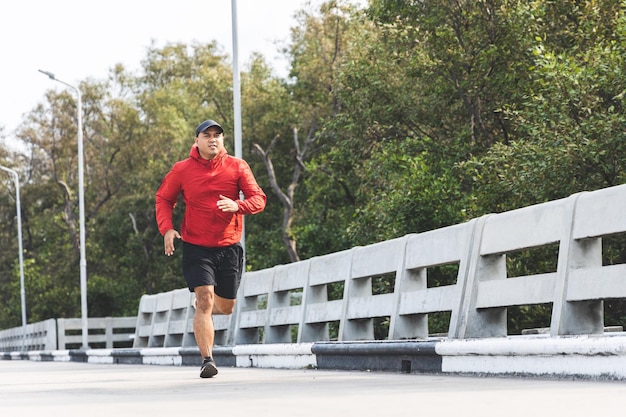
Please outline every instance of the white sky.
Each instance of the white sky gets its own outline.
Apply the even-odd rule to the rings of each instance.
[[[68,88],[37,71],[42,69],[53,73],[60,79],[74,85],[85,79],[106,79],[109,69],[121,62],[127,70],[136,71],[153,39],[159,47],[169,42],[208,42],[216,40],[226,54],[232,57],[232,0],[6,0],[0,4],[0,124],[10,138],[25,114],[43,100],[45,91]],[[284,45],[289,39],[289,29],[296,24],[294,14],[309,2],[305,0],[237,0],[238,54],[240,69],[244,68],[252,52],[261,52],[274,67],[279,76],[287,76],[288,63],[279,53],[276,40]],[[324,0],[310,0],[311,4],[318,7]]]

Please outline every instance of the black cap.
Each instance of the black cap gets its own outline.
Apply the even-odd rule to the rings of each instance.
[[[198,137],[200,133],[205,131],[206,130],[211,127],[217,127],[219,128],[221,132],[219,133],[223,133],[223,129],[218,123],[213,120],[208,119],[204,121],[197,126],[196,131],[196,137]]]

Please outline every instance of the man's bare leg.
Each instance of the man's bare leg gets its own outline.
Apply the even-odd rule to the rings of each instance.
[[[212,312],[215,301],[214,289],[213,286],[199,286],[194,289],[196,297],[196,308],[193,321],[194,335],[201,354],[202,358],[212,357],[212,349],[214,341],[214,327],[212,317]]]
[[[196,310],[194,316],[194,333],[200,352],[203,362],[201,373],[201,377],[206,378],[210,378],[218,373],[216,366],[212,358],[212,354],[215,332],[212,314],[232,314],[234,309],[235,301],[223,298],[215,295],[213,286],[201,286],[195,288],[196,298]]]

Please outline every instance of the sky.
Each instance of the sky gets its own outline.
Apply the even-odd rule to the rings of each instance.
[[[9,139],[26,114],[42,101],[47,90],[60,90],[68,87],[40,73],[39,69],[51,72],[59,79],[73,85],[87,79],[105,80],[110,69],[120,62],[127,70],[138,71],[148,49],[154,41],[157,47],[174,42],[198,42],[207,43],[215,40],[225,53],[232,57],[232,0],[7,0],[0,5],[0,124]],[[288,74],[288,61],[280,54],[277,42],[284,44],[289,41],[291,27],[297,23],[293,15],[309,3],[314,7],[319,6],[324,0],[235,0],[237,15],[237,39],[239,68],[243,69],[252,52],[260,52],[273,67],[280,77]]]

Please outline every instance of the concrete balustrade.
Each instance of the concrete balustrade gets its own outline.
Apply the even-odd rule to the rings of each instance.
[[[136,324],[136,329],[133,347],[183,347],[196,346],[193,330],[193,321],[194,311],[192,305],[194,295],[186,287],[168,292],[142,296],[140,302]],[[226,338],[231,325],[232,316],[214,316],[214,325],[216,332],[215,343],[224,345],[228,343]]]
[[[507,336],[507,308],[525,305],[552,304],[551,336],[604,333],[602,300],[610,298],[626,298],[626,265],[602,266],[602,237],[625,232],[626,186],[618,186],[497,214],[491,214],[461,224],[317,257],[303,261],[244,274],[235,314],[229,318],[216,316],[217,344],[304,343],[330,340],[329,325],[338,325],[337,341],[374,340],[374,318],[389,318],[389,331],[385,339],[400,340],[429,337],[428,314],[449,312],[451,317],[447,337],[451,339],[483,338]],[[189,292],[183,289],[167,293],[143,296],[140,307],[135,347],[174,346],[193,346]],[[556,271],[516,277],[507,277],[507,253],[558,245]],[[451,264],[459,270],[454,284],[428,288],[427,283],[429,269]],[[392,277],[394,291],[384,294],[372,294],[372,280],[381,276]],[[329,287],[336,284],[344,285],[342,299],[329,300]],[[181,297],[175,309],[171,297]],[[172,314],[176,315],[177,325],[172,327]]]
[[[626,188],[620,186],[498,214],[488,215],[463,224],[356,248],[299,262],[244,274],[235,315],[223,317],[216,316],[217,340],[225,344],[232,340],[237,344],[306,342],[329,340],[328,323],[339,323],[338,340],[373,340],[374,317],[390,317],[388,340],[428,337],[427,314],[451,311],[449,338],[466,338],[506,336],[506,307],[553,303],[551,330],[552,335],[599,334],[603,330],[601,299],[626,297],[626,286],[620,278],[626,269],[623,265],[601,267],[601,237],[626,231],[626,222],[618,207],[626,204]],[[190,308],[191,296],[185,288],[167,293],[145,296],[141,299],[135,347],[193,346]],[[506,269],[506,253],[540,247],[558,243],[559,252],[556,272],[509,278]],[[428,268],[448,264],[458,265],[457,281],[452,285],[427,288]],[[394,275],[394,291],[386,294],[372,294],[372,278],[386,274]],[[341,300],[328,301],[328,285],[342,283],[345,291]],[[293,294],[299,294],[301,302],[292,306]]]
[[[54,351],[80,347],[82,340],[82,320],[78,318],[58,319],[50,319],[35,323],[28,324],[25,328],[17,327],[0,331],[0,352]],[[114,348],[131,347],[135,336],[136,317],[107,317],[97,318],[93,317],[87,319],[89,332],[88,339],[88,344],[93,347],[98,346],[109,349]]]
[[[90,317],[87,320],[89,334],[88,339],[89,346],[100,346],[107,349],[132,346],[135,331],[136,317]],[[81,331],[82,329],[82,320],[78,318],[61,319],[61,318],[56,320],[57,326],[57,337],[59,349],[66,349],[71,346],[80,346],[82,339]]]
[[[178,289],[173,291],[150,295],[145,295],[141,297],[137,319],[135,336],[133,346],[150,347],[170,347],[195,345],[195,340],[193,336],[193,327],[189,325],[193,318],[193,313],[191,305],[193,299],[191,293],[186,289]]]
[[[56,321],[53,318],[45,321],[29,324],[24,327],[18,327],[7,329],[0,331],[0,351],[6,352],[51,349],[57,349]]]
[[[546,340],[551,347],[546,355],[560,356],[560,341],[567,340],[566,354],[598,362],[603,355],[624,360],[626,337],[623,333],[604,334],[604,300],[626,298],[626,265],[603,265],[603,239],[626,233],[626,184],[497,214],[489,214],[465,223],[316,257],[295,263],[244,273],[234,315],[214,317],[217,354],[247,356],[235,359],[238,366],[266,363],[262,356],[294,343],[305,347],[291,351],[292,362],[351,368],[344,355],[362,356],[368,369],[397,367],[402,372],[423,371],[467,372],[476,362],[484,373],[496,366],[505,374],[509,362],[517,372],[542,355]],[[184,364],[194,352],[192,293],[184,288],[164,293],[143,296],[139,304],[133,349],[180,348]],[[507,334],[507,312],[510,308],[538,304],[552,306],[548,335],[523,336]],[[507,257],[526,251],[544,249],[544,254],[554,252],[553,270],[512,277],[507,270]],[[454,282],[430,287],[428,277],[435,269],[448,267],[458,270]],[[428,326],[429,315],[442,313],[450,316],[447,334],[434,336]],[[388,293],[373,293],[375,280],[383,278],[391,285]],[[374,336],[376,320],[388,320],[388,334]],[[566,364],[574,360],[560,358],[554,372],[567,373]],[[590,336],[606,340],[607,351],[602,354],[602,343]],[[613,377],[626,378],[626,370],[618,367],[619,375]],[[315,363],[304,353],[303,349],[318,357]],[[603,370],[611,369],[604,357]],[[269,345],[265,349],[252,345]]]

